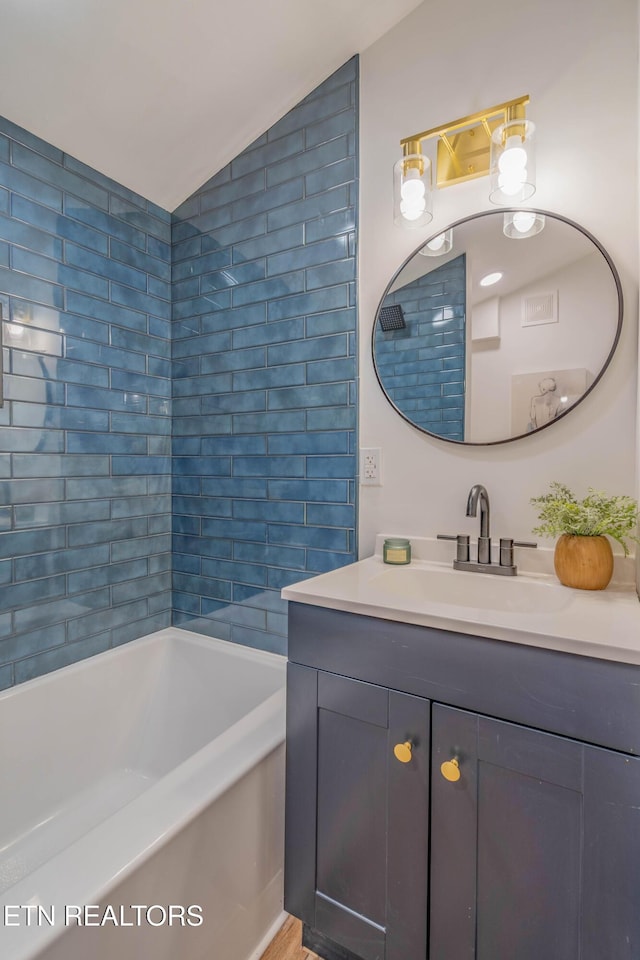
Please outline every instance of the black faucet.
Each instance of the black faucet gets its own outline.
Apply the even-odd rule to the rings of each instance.
[[[486,488],[480,484],[475,484],[471,489],[468,496],[466,511],[468,517],[475,517],[477,513],[478,501],[480,505],[480,535],[478,539],[478,564],[491,564],[490,513],[489,497]]]
[[[469,492],[465,514],[469,517],[477,517],[478,503],[480,504],[480,534],[478,539],[477,562],[470,559],[469,535],[437,534],[437,539],[457,541],[457,552],[453,564],[454,569],[458,570],[514,576],[517,574],[517,567],[514,562],[514,546],[536,548],[536,543],[524,541],[516,541],[511,538],[500,538],[499,562],[492,563],[491,556],[490,521],[490,507],[489,498],[486,488],[480,484],[474,484]]]

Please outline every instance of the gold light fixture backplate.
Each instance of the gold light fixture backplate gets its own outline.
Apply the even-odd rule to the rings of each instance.
[[[490,153],[491,135],[496,128],[507,120],[525,116],[525,106],[530,101],[527,95],[483,111],[449,123],[441,127],[415,134],[401,141],[405,153],[420,153],[420,145],[423,140],[438,137],[436,165],[436,181],[438,188],[488,175],[490,170]]]
[[[438,188],[462,182],[489,174],[490,164],[490,137],[492,132],[503,121],[499,118],[479,124],[453,134],[441,135],[437,144],[436,173],[436,181]]]

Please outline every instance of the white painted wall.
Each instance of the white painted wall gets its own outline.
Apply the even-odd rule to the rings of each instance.
[[[480,5],[464,0],[456,4],[424,4],[361,55],[361,160],[359,298],[360,330],[360,444],[382,448],[384,486],[360,488],[360,556],[372,554],[375,532],[431,536],[438,532],[476,532],[477,521],[464,517],[467,492],[475,481],[486,484],[492,500],[492,534],[528,537],[536,519],[528,498],[544,491],[552,478],[564,481],[581,493],[590,485],[620,494],[636,490],[636,416],[638,232],[637,97],[637,4],[631,0],[540,0],[535,5],[509,0],[486,0]],[[597,237],[611,255],[622,278],[626,309],[620,347],[600,384],[573,413],[540,434],[500,446],[464,447],[436,440],[411,427],[395,414],[377,384],[371,360],[370,336],[377,304],[391,275],[415,247],[456,219],[489,207],[487,178],[441,190],[435,197],[433,222],[424,230],[402,231],[392,223],[392,167],[399,154],[399,139],[526,93],[532,97],[528,116],[538,124],[537,192],[534,205],[578,221]]]
[[[615,286],[610,269],[597,251],[500,299],[500,338],[489,346],[471,344],[473,372],[469,392],[471,413],[469,435],[474,438],[499,439],[512,434],[512,375],[548,371],[582,369],[588,370],[587,385],[592,383],[609,353],[615,334],[618,316]],[[555,291],[559,291],[558,322],[522,327],[522,299],[526,296]]]

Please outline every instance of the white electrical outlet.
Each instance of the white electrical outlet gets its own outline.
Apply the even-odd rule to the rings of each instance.
[[[360,485],[381,486],[382,482],[381,459],[382,459],[381,448],[361,448],[360,455]]]

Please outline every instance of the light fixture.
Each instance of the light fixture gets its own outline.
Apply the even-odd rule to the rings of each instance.
[[[453,231],[451,228],[435,236],[424,245],[418,252],[424,256],[429,256],[433,257],[442,256],[450,252],[453,246]]]
[[[394,223],[407,228],[422,227],[432,220],[431,162],[423,150],[423,141],[437,137],[436,186],[442,187],[491,174],[490,200],[494,203],[512,205],[523,202],[535,192],[535,161],[533,150],[534,124],[526,119],[525,109],[530,97],[525,96],[451,122],[443,126],[415,134],[402,140],[403,157],[394,165]]]
[[[479,282],[479,286],[486,287],[491,286],[498,282],[502,279],[503,275],[501,272],[493,272],[483,277]]]
[[[412,144],[402,159],[394,165],[394,223],[411,228],[423,227],[432,220],[431,160],[422,154],[420,144]]]
[[[536,235],[544,229],[545,223],[545,216],[537,211],[529,210],[522,210],[518,211],[512,211],[504,213],[504,219],[503,232],[506,237],[514,239],[525,239]]]
[[[535,125],[530,121],[526,120],[524,104],[514,104],[508,108],[505,122],[501,124],[493,131],[491,139],[490,169],[491,185],[489,200],[497,205],[519,203],[529,199],[535,193],[535,154],[534,147]]]

